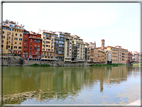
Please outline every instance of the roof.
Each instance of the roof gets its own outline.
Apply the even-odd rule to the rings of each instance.
[[[12,23],[16,24],[17,23],[13,21],[9,21],[7,22]]]
[[[21,27],[23,28],[24,27],[20,25],[16,25],[16,26]]]
[[[10,27],[9,24],[3,23],[2,27],[3,26]],[[5,24],[5,25],[4,26],[4,24]]]

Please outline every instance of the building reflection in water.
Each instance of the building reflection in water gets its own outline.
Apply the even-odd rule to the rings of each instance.
[[[100,87],[100,92],[103,92],[103,87],[104,83],[108,85],[119,83],[120,83],[127,80],[127,78],[132,71],[136,71],[135,72],[139,71],[139,68],[127,67],[83,67],[85,68],[78,67],[74,68],[74,67],[71,68],[67,67],[63,68],[63,67],[54,68],[50,67],[48,68],[40,67],[42,68],[34,67],[4,67],[3,70],[3,95],[13,95],[19,93],[19,95],[21,95],[20,93],[28,92],[37,91],[36,95],[34,92],[37,101],[39,100],[56,99],[64,99],[69,96],[74,96],[81,92],[84,88],[88,89],[88,90],[93,88],[93,87],[99,83]]]

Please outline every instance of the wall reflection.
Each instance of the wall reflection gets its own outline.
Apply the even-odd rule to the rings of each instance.
[[[27,94],[22,96],[33,97],[31,96],[36,97],[36,100],[48,100],[51,98],[57,98],[64,99],[69,96],[73,96],[80,92],[83,88],[92,89],[96,84],[97,86],[99,82],[100,88],[100,92],[103,92],[103,85],[105,84],[109,85],[114,84],[118,84],[122,82],[122,81],[126,81],[128,76],[132,73],[140,71],[138,67],[85,67],[83,68],[79,67],[73,68],[75,67],[67,67],[63,68],[63,67],[54,68],[50,67],[48,68],[44,67],[40,68],[36,67],[3,67],[3,91],[4,99],[5,97],[4,103],[11,103],[12,99],[9,97],[13,97],[15,94],[21,96],[23,95],[20,93],[27,93]],[[20,103],[23,99],[23,97],[18,97],[18,100],[12,102],[15,103]],[[136,73],[132,76],[136,76],[137,74]],[[8,96],[9,100],[6,100]],[[32,93],[33,95],[29,94]]]

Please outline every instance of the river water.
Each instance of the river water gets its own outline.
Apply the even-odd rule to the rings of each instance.
[[[30,104],[127,104],[136,100],[140,99],[140,77],[141,73],[139,67],[127,67],[124,66],[120,67],[3,67],[3,103],[6,104],[21,104],[19,105]]]

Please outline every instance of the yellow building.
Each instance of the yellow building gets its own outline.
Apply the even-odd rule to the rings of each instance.
[[[109,50],[111,53],[111,57],[112,63],[119,63],[126,64],[126,62],[128,58],[128,49],[124,49],[120,47],[122,46],[118,46],[112,47],[113,46],[108,46],[107,45],[106,50]]]
[[[54,60],[54,55],[55,57],[54,50],[54,39],[55,33],[54,33],[50,31],[40,30],[39,28],[39,32],[37,32],[41,34],[42,42],[42,59],[49,60]]]
[[[90,58],[90,62],[93,63],[101,63],[101,56],[100,58],[101,54],[98,49],[98,48],[91,47],[93,48],[89,47],[91,48]]]
[[[2,46],[3,50],[2,51],[4,56],[8,54],[8,53],[12,53],[21,55],[22,51],[22,47],[23,35],[23,30],[24,30],[22,25],[18,25],[18,23],[11,21],[7,20],[3,22],[2,27]]]
[[[100,63],[104,64],[105,62],[105,52],[101,50],[99,50],[98,53],[99,54],[98,58]]]

